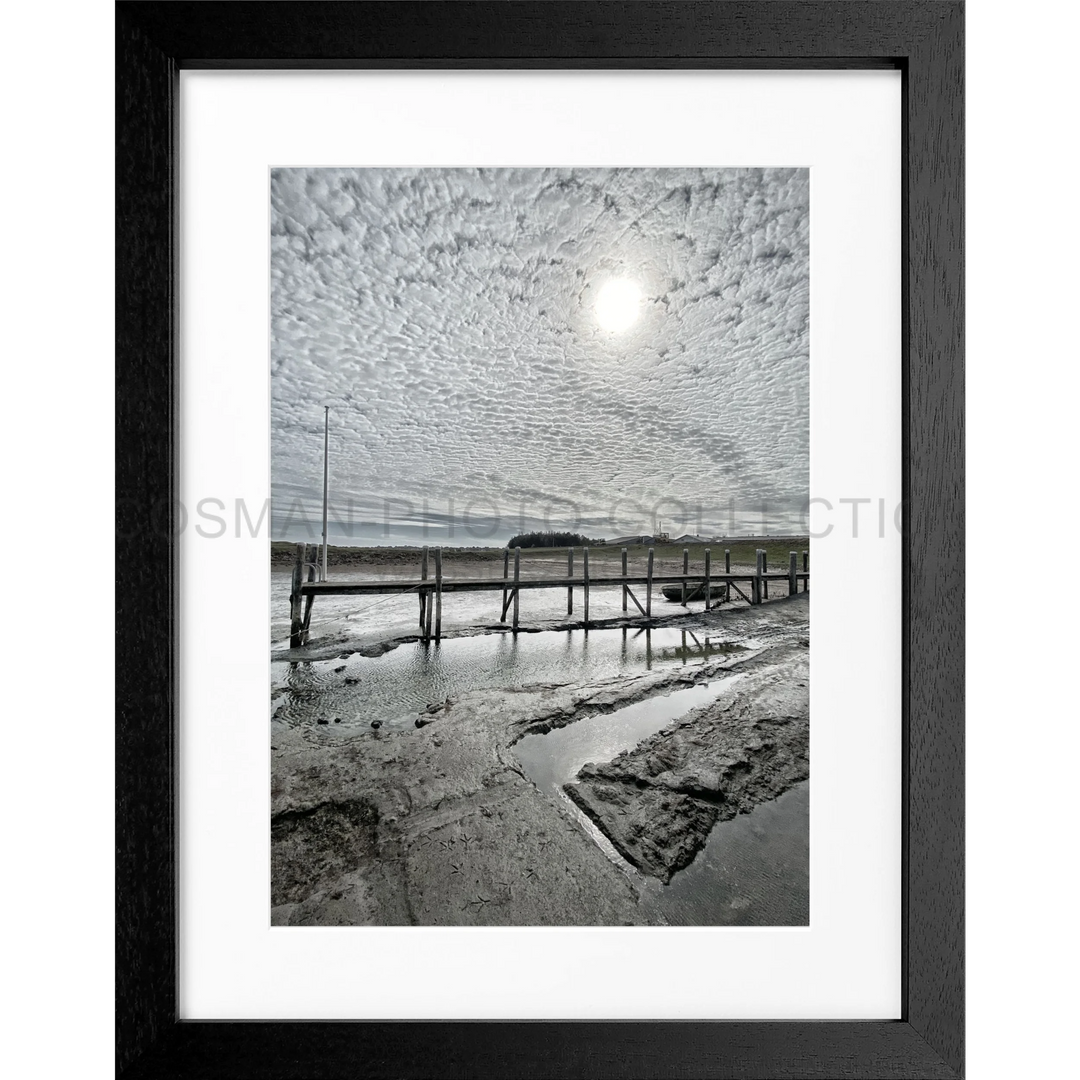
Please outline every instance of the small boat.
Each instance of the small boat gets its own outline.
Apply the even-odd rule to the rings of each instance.
[[[701,582],[696,584],[688,583],[685,587],[685,602],[705,602],[705,584]],[[661,590],[666,599],[676,602],[683,602],[683,591],[684,587],[680,584],[669,584],[662,586]],[[710,588],[710,602],[722,599],[724,588],[723,584],[714,582]]]

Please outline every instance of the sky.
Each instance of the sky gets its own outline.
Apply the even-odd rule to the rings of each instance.
[[[809,467],[809,175],[806,169],[423,169],[277,169],[271,175],[271,376],[272,532],[274,539],[317,539],[321,534],[324,406],[329,405],[330,543],[503,545],[517,531],[566,528],[598,539],[652,531],[717,535],[804,533]]]

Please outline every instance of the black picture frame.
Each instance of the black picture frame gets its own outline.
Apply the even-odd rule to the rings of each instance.
[[[943,1078],[963,1075],[964,464],[963,151],[964,4],[939,0],[688,2],[257,2],[121,2],[116,4],[116,239],[117,581],[116,827],[116,1041],[118,1074],[132,1078],[522,1077]],[[177,862],[175,797],[177,553],[176,534],[160,508],[175,505],[177,449],[177,94],[181,68],[337,68],[347,67],[720,68],[894,68],[902,72],[903,356],[903,662],[902,1019],[877,1021],[641,1022],[182,1022],[177,1019]]]

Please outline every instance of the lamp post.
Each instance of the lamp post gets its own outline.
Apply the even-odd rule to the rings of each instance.
[[[328,504],[328,424],[329,406],[324,406],[325,413],[324,442],[324,465],[322,531],[323,543],[321,575],[321,581],[327,581]]]

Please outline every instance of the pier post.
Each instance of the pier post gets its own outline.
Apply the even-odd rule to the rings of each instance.
[[[437,547],[435,552],[435,639],[438,643],[441,637],[442,579],[442,558],[441,547]]]
[[[798,558],[796,551],[789,552],[789,580],[788,585],[789,591],[789,595],[795,595],[798,590],[797,572]]]
[[[507,607],[507,589],[505,583],[508,579],[509,573],[509,548],[504,550],[503,565],[503,574],[502,574],[504,585],[502,592],[501,613],[500,621],[504,620]]]
[[[647,588],[646,611],[646,617],[651,618],[653,583],[654,561],[654,546],[650,546],[648,551],[647,572]]]
[[[711,602],[711,549],[706,548],[704,552],[705,590],[705,611],[709,610]]]
[[[682,582],[681,595],[681,602],[684,607],[686,603],[686,577],[689,567],[689,555],[688,548],[683,548],[683,570],[684,578]]]
[[[622,610],[625,614],[628,609],[628,600],[627,593],[628,587],[625,581],[627,574],[627,548],[623,547],[621,551],[622,575],[624,580],[622,588]]]
[[[583,590],[584,624],[586,631],[589,626],[589,605],[590,595],[589,572],[589,547],[583,547]]]
[[[303,615],[301,635],[301,645],[307,645],[314,595],[309,593],[306,598]],[[308,546],[305,544],[305,561],[307,565],[307,579],[309,583],[316,581],[317,571],[318,547],[313,545],[310,560],[308,556]]]
[[[731,572],[730,553],[730,549],[725,549],[725,575],[730,577]],[[730,594],[731,584],[729,580],[725,584],[725,589],[724,598],[725,602],[730,602]]]
[[[420,611],[419,620],[420,630],[422,636],[424,631],[427,602],[427,596],[423,585],[420,590],[420,598],[419,607]],[[429,556],[428,551],[428,546],[423,546],[422,553],[421,580],[426,581],[428,577]]]
[[[567,577],[572,580],[573,574],[573,547],[568,548],[567,573]],[[571,615],[573,611],[573,592],[572,585],[567,587],[567,614]]]
[[[303,573],[306,544],[297,544],[296,559],[292,574],[290,600],[290,648],[299,647],[302,643],[302,629],[303,623],[301,605],[301,595],[300,591],[303,579]]]
[[[767,574],[767,549],[761,549],[761,574]],[[761,583],[762,587],[761,596],[764,600],[768,600],[769,596],[769,588],[768,581],[763,579]]]
[[[520,546],[515,548],[514,557],[514,581],[512,630],[515,634],[517,632],[519,623],[519,602],[520,562],[521,551]]]
[[[432,635],[433,612],[434,606],[434,598],[430,590],[425,590],[425,621],[423,633],[423,638],[425,642],[430,642]]]
[[[759,548],[756,552],[756,562],[755,575],[752,584],[752,604],[756,605],[760,605],[762,601],[762,582],[761,578],[763,568],[762,564],[763,558],[763,553]]]
[[[803,572],[808,575],[808,551],[804,549],[802,553]],[[809,584],[808,577],[804,582],[803,591],[808,591]]]

